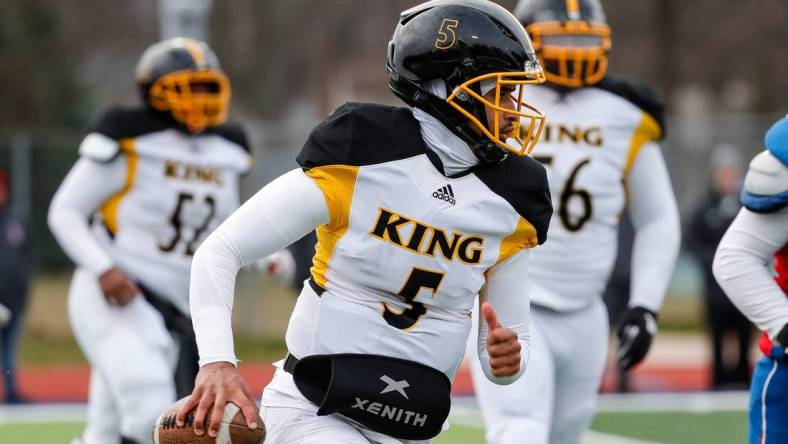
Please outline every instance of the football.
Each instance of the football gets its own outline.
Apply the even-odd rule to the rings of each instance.
[[[183,427],[177,427],[176,422],[176,415],[181,406],[189,397],[184,397],[169,407],[159,416],[154,429],[154,444],[259,444],[264,442],[265,436],[265,429],[262,418],[258,418],[258,427],[253,431],[246,426],[246,421],[240,409],[236,404],[228,402],[226,406],[218,434],[214,439],[208,436],[207,431],[212,408],[206,413],[205,433],[201,436],[196,435],[193,430],[194,410],[188,413]]]

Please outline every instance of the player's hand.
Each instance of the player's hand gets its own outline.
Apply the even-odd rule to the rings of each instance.
[[[101,290],[107,300],[111,305],[120,306],[125,306],[140,292],[139,288],[120,270],[113,267],[100,275],[98,279]]]
[[[290,282],[294,278],[296,266],[295,261],[290,251],[286,249],[283,249],[257,262],[257,268],[266,273],[267,277],[272,280],[279,282]]]
[[[642,361],[646,355],[651,345],[653,337],[657,330],[656,313],[642,307],[634,307],[627,310],[620,319],[617,334],[619,342],[617,353],[618,364],[621,369],[626,370],[630,369]]]
[[[195,381],[195,387],[189,399],[185,402],[176,415],[176,422],[179,427],[183,427],[186,415],[196,407],[194,415],[194,431],[199,436],[204,434],[206,415],[210,407],[213,407],[209,421],[208,436],[213,438],[218,434],[226,403],[231,402],[239,406],[247,422],[247,427],[251,429],[257,429],[259,418],[259,408],[249,388],[240,375],[236,367],[228,362],[214,362],[201,367]]]
[[[494,309],[490,303],[485,303],[481,305],[481,310],[488,327],[488,333],[486,343],[490,366],[493,376],[498,377],[505,377],[515,375],[520,369],[521,354],[520,356],[521,347],[516,333],[512,330],[502,327],[499,323]]]

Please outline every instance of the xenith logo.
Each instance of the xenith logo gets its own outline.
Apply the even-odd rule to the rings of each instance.
[[[379,402],[370,402],[370,400],[355,397],[355,403],[352,408],[361,410],[371,414],[397,422],[418,427],[424,427],[428,418],[428,414],[424,414],[403,409],[399,407],[387,405]]]
[[[432,197],[442,200],[446,201],[452,205],[456,204],[455,196],[453,192],[452,186],[449,184],[442,187],[432,193]]]
[[[386,375],[384,375],[379,379],[388,385],[379,393],[384,394],[390,392],[395,391],[401,394],[405,399],[409,399],[404,389],[409,387],[407,380],[397,381],[393,379]]]

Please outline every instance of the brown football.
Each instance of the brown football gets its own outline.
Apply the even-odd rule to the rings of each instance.
[[[208,436],[207,432],[212,407],[206,415],[205,432],[202,436],[195,435],[193,427],[194,419],[194,410],[188,413],[183,427],[176,427],[176,415],[181,406],[189,397],[185,397],[178,401],[166,409],[158,419],[154,429],[154,444],[259,444],[264,442],[266,433],[262,419],[258,417],[258,427],[253,431],[246,426],[246,421],[240,409],[236,404],[229,402],[227,403],[217,437],[213,438]]]

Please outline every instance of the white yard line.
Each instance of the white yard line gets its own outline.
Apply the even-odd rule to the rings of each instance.
[[[479,429],[483,428],[483,422],[479,410],[473,407],[465,406],[453,406],[451,411],[450,422],[456,424]],[[661,444],[651,441],[646,441],[610,434],[593,431],[589,431],[585,435],[582,442],[584,444]]]
[[[609,394],[604,394],[599,397],[598,412],[603,413],[652,412],[676,412],[707,413],[719,411],[746,411],[748,407],[749,395],[747,391],[734,391],[732,392],[666,393]]]
[[[641,440],[627,437],[594,431],[588,431],[583,437],[582,444],[662,444],[658,442]]]
[[[484,424],[480,412],[478,408],[467,406],[460,406],[452,405],[449,420],[450,423],[475,428],[483,428]]]
[[[80,422],[85,421],[86,404],[25,404],[21,405],[6,405],[0,406],[0,425],[7,423],[28,423],[51,422]]]

